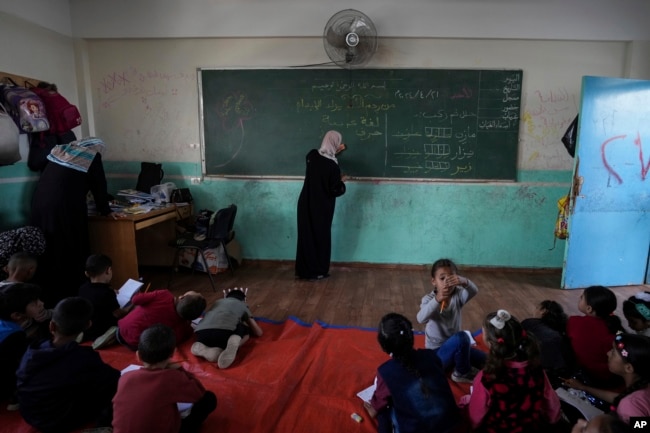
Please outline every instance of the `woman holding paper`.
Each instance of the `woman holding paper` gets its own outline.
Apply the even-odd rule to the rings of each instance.
[[[295,274],[297,278],[312,280],[326,279],[329,275],[331,248],[331,227],[335,208],[336,198],[344,194],[346,190],[345,182],[347,176],[341,175],[336,155],[345,149],[341,134],[336,131],[328,131],[323,139],[319,150],[313,149],[306,155],[306,173],[302,190],[298,202],[297,222],[298,230],[298,236]]]
[[[87,193],[92,192],[97,212],[103,215],[111,215],[107,191],[107,185],[101,155],[105,147],[104,142],[98,138],[90,137],[66,144],[55,146],[47,157],[48,162],[40,177],[32,198],[31,225],[41,228],[46,240],[45,253],[40,257],[35,281],[45,289],[43,293],[46,305],[53,306],[59,300],[69,296],[74,296],[83,281],[85,260],[90,253],[88,225]]]

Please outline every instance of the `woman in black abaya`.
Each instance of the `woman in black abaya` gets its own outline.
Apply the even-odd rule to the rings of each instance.
[[[98,138],[91,137],[54,147],[48,157],[48,163],[42,173],[33,196],[31,212],[31,225],[41,228],[46,240],[45,253],[40,257],[35,281],[44,288],[43,294],[46,304],[53,307],[59,300],[69,296],[75,296],[84,278],[85,261],[90,253],[86,197],[88,192],[92,192],[98,212],[103,215],[112,214],[108,201],[107,186],[101,155],[104,149],[104,142]]]
[[[302,190],[299,197],[297,217],[298,229],[298,237],[295,274],[297,278],[313,280],[323,279],[329,276],[331,245],[331,226],[336,202],[336,198],[344,194],[346,190],[344,181],[346,177],[341,175],[336,155],[346,148],[338,131],[328,131],[325,135],[319,150],[313,149],[306,155],[306,174]]]

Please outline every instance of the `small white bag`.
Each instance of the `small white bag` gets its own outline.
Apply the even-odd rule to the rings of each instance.
[[[171,182],[161,184],[152,186],[150,191],[154,198],[157,203],[161,203],[163,202],[167,203],[171,203],[171,195],[173,190],[176,189],[176,185]]]
[[[9,165],[13,164],[21,159],[19,148],[19,130],[17,126],[2,104],[0,104],[1,109],[0,112],[0,165]]]

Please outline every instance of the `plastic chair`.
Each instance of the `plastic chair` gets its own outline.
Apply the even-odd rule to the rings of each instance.
[[[216,291],[216,289],[212,275],[207,266],[207,261],[203,251],[208,248],[214,248],[222,245],[230,269],[234,274],[234,269],[226,245],[235,237],[234,224],[237,211],[237,207],[234,203],[229,206],[221,209],[212,215],[205,238],[201,237],[195,238],[195,233],[187,232],[181,234],[169,245],[176,248],[168,285],[170,288],[173,274],[178,264],[178,257],[181,250],[190,249],[194,251],[194,258],[191,267],[193,273],[196,263],[200,254],[206,267],[206,272],[209,278],[213,290]]]

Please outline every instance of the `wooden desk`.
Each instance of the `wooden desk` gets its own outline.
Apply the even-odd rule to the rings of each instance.
[[[172,266],[175,250],[167,245],[176,237],[175,229],[176,221],[179,217],[175,206],[171,205],[165,208],[154,210],[145,214],[131,215],[123,218],[115,219],[110,217],[94,216],[89,217],[89,232],[91,251],[95,253],[101,253],[110,257],[113,263],[113,277],[111,285],[118,290],[128,278],[139,279],[139,265],[156,266]]]

